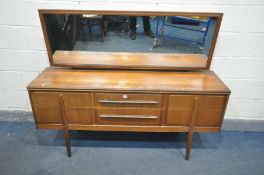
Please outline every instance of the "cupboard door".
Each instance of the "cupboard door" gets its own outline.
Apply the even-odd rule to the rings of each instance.
[[[92,96],[91,93],[62,93],[63,101],[64,103],[64,107],[65,117],[68,123],[72,123],[72,124],[76,123],[85,124],[91,124],[93,120],[92,100]]]
[[[59,93],[45,92],[33,92],[29,94],[31,95],[31,97],[32,109],[33,107],[35,117],[37,122],[42,123],[64,123],[61,121],[63,121],[60,108],[59,99]]]
[[[185,95],[171,95],[169,96],[168,97],[168,103],[167,114],[165,120],[165,124],[167,125],[186,126],[190,124],[193,109],[194,101],[195,96]]]
[[[196,120],[195,125],[198,126],[213,126],[217,127],[220,126],[222,119],[224,114],[227,97],[225,96],[199,96],[198,101],[198,110],[196,116]]]
[[[190,125],[191,120],[193,112],[194,112],[193,107],[194,109],[194,101],[195,97],[198,97],[197,110],[195,116],[195,126],[214,127],[219,127],[221,123],[225,109],[226,102],[227,98],[226,96],[221,96],[193,95],[172,95],[168,96],[168,103],[167,112],[165,120],[165,124],[167,125],[182,126],[186,126]]]

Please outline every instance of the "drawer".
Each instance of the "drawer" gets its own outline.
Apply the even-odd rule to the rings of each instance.
[[[130,109],[114,108],[116,109],[108,108],[96,108],[95,111],[95,116],[96,124],[105,124],[126,125],[159,125],[161,122],[161,110],[159,109]]]
[[[157,109],[161,108],[162,95],[140,94],[121,94],[101,93],[97,93],[96,92],[94,102],[95,100],[95,107],[108,108],[153,108]]]

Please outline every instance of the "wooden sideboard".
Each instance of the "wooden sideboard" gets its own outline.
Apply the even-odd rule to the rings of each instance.
[[[189,159],[192,142],[192,138],[193,132],[216,132],[220,131],[230,92],[227,86],[217,77],[213,71],[173,71],[107,70],[87,70],[64,68],[47,68],[27,86],[37,129],[38,128],[65,130],[65,138],[68,156],[71,156],[70,139],[70,130],[116,131],[153,132],[188,132],[186,148],[186,159]]]
[[[215,46],[222,19],[223,13],[191,12],[134,11],[119,11],[77,10],[39,9],[39,15],[51,68],[46,69],[28,85],[28,89],[32,108],[37,128],[54,129],[64,130],[68,156],[71,156],[70,139],[70,130],[110,131],[157,132],[184,132],[188,133],[186,148],[186,159],[189,159],[192,142],[193,132],[216,132],[220,131],[230,92],[228,88],[213,72],[209,70],[213,56]],[[140,16],[156,16],[151,20],[156,20],[151,28],[156,30],[154,40],[143,39],[136,43],[130,40],[125,32],[117,32],[118,36],[122,36],[121,40],[109,37],[109,42],[100,43],[95,50],[87,49],[91,42],[78,40],[83,49],[75,48],[80,33],[87,35],[84,30],[80,31],[81,26],[80,15],[92,15],[125,17]],[[184,28],[185,32],[167,30],[166,36],[178,42],[163,45],[153,48],[152,43],[155,47],[165,29],[165,21],[178,16],[187,18],[200,17],[207,20],[199,20],[199,26],[177,26],[178,30]],[[169,26],[177,27],[172,21]],[[159,26],[163,18],[163,27]],[[142,50],[141,46],[148,46]],[[57,29],[59,25],[63,30]],[[61,19],[64,24],[61,26]],[[194,35],[194,31],[199,32]]]

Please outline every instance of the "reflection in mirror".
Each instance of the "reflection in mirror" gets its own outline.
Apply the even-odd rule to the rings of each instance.
[[[59,57],[63,54],[73,53],[64,51],[73,51],[106,52],[116,53],[154,53],[191,55],[194,54],[204,59],[198,67],[205,67],[212,44],[217,22],[217,17],[209,16],[137,16],[115,15],[85,14],[44,14],[45,24],[51,52]],[[76,53],[85,53],[83,52],[73,52]]]
[[[165,17],[151,16],[152,17],[145,16],[141,17],[131,16],[124,16],[92,15],[80,15],[62,14],[58,15],[50,14],[45,16],[48,33],[52,51],[61,50],[99,51],[124,52],[142,52],[165,53],[199,53],[208,54],[210,47],[216,23],[216,19],[212,17],[198,16],[185,17],[183,16],[170,16]]]

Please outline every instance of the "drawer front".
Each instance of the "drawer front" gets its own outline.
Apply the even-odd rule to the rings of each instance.
[[[33,92],[29,94],[31,95],[31,101],[32,107],[34,111],[34,115],[37,122],[44,123],[57,123],[55,124],[63,123],[63,119],[60,108],[59,99],[59,93],[41,92]]]
[[[162,96],[161,95],[141,94],[121,94],[101,93],[97,93],[96,92],[94,102],[95,100],[95,107],[106,108],[147,108],[160,109],[161,107]]]
[[[190,125],[191,120],[194,110],[194,101],[196,97],[198,101],[197,106],[197,110],[195,116],[195,126],[209,126],[216,127],[220,126],[225,109],[226,100],[227,96],[220,96],[192,95],[172,95],[168,97],[168,108],[166,113],[165,124],[168,125],[175,125],[186,126]]]
[[[93,121],[93,116],[92,101],[92,97],[91,93],[62,93],[63,100],[64,104],[64,107],[65,117],[68,123],[70,123],[91,124]]]
[[[135,109],[115,108],[116,109],[108,108],[96,108],[95,111],[95,123],[98,124],[104,124],[125,125],[159,125],[161,122],[161,110],[159,109]]]

